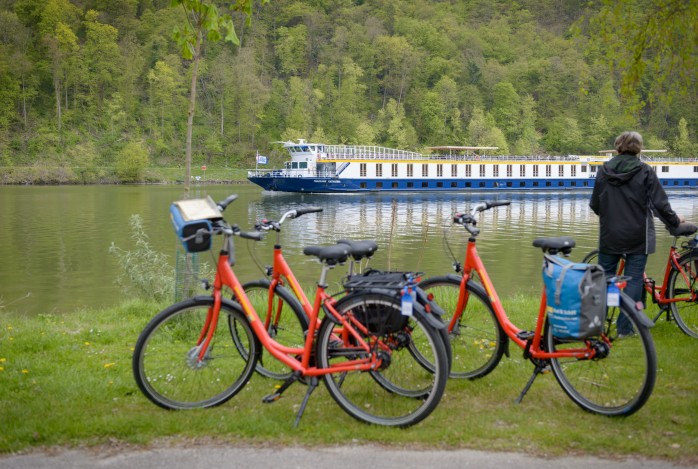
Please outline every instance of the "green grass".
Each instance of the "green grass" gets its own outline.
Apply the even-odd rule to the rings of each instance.
[[[98,445],[117,441],[142,446],[164,438],[180,441],[213,441],[227,443],[295,445],[379,444],[393,447],[496,450],[516,451],[553,456],[584,454],[602,457],[628,456],[667,459],[676,463],[698,463],[698,366],[698,340],[687,337],[673,324],[662,320],[652,329],[658,353],[659,370],[656,388],[647,405],[628,418],[608,418],[586,413],[568,399],[551,374],[540,376],[520,405],[514,402],[532,372],[532,365],[523,359],[520,350],[512,344],[511,353],[490,376],[474,381],[449,381],[446,394],[435,412],[423,422],[405,430],[364,425],[345,414],[332,400],[322,385],[314,393],[298,428],[291,427],[306,387],[296,384],[275,404],[262,404],[261,397],[273,391],[275,382],[256,375],[242,392],[226,404],[212,409],[181,412],[166,411],[152,404],[138,390],[131,373],[131,354],[136,338],[149,319],[160,309],[159,305],[136,302],[101,311],[81,311],[66,315],[43,315],[28,317],[2,311],[0,328],[0,452],[5,453],[55,445]],[[532,327],[538,300],[516,297],[504,302],[513,320],[525,328]]]

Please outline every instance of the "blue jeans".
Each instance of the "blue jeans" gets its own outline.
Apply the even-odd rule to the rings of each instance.
[[[644,254],[631,254],[625,256],[625,266],[623,275],[630,278],[624,291],[633,301],[638,302],[641,300],[644,284],[643,278],[648,256]],[[619,262],[623,256],[620,254],[612,254],[599,252],[598,258],[598,262],[605,272],[607,279],[616,275]],[[632,332],[632,326],[630,322],[624,314],[620,314],[617,323],[617,332],[620,334],[627,334]]]

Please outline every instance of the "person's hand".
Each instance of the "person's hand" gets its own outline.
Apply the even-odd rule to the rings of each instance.
[[[685,217],[682,215],[678,215],[680,222],[681,223],[685,223],[686,221]]]

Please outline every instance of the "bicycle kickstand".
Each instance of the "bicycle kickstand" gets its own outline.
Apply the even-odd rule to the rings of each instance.
[[[272,403],[280,399],[282,393],[287,389],[301,377],[301,371],[295,371],[274,393],[267,395],[262,398],[263,403]]]
[[[519,405],[528,391],[531,387],[535,379],[539,374],[548,372],[548,362],[540,362],[536,363],[534,371],[531,377],[515,402]]]
[[[306,407],[310,397],[311,393],[317,388],[319,381],[316,376],[312,376],[309,381],[308,388],[301,404],[293,426],[293,428],[297,428],[298,425]]]

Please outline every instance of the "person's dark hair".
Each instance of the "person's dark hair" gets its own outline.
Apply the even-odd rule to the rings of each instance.
[[[615,148],[618,154],[628,154],[637,155],[642,151],[643,143],[642,137],[639,133],[632,131],[625,131],[615,139]]]

